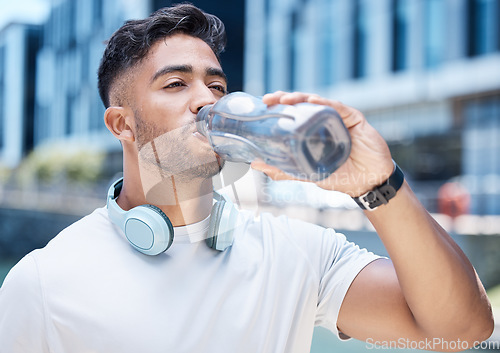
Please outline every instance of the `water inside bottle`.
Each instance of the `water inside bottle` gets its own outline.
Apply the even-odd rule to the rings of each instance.
[[[229,161],[249,163],[258,158],[297,177],[314,181],[323,179],[332,173],[347,159],[350,149],[350,136],[337,112],[329,107],[307,103],[299,103],[295,105],[282,105],[266,106],[260,99],[241,92],[231,94],[223,98],[213,105],[203,107],[198,114],[197,119],[198,130],[207,137],[220,157]]]

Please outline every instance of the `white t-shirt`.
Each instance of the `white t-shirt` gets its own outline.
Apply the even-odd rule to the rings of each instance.
[[[334,231],[300,221],[264,214],[257,218],[248,212],[239,213],[244,225],[237,229],[233,246],[222,253],[211,249],[205,243],[209,219],[193,225],[176,228],[174,243],[166,252],[157,256],[149,256],[139,253],[130,246],[121,230],[110,222],[105,208],[100,208],[64,230],[45,247],[28,254],[8,274],[0,291],[0,353],[89,353],[240,352],[310,352],[314,325],[321,325],[335,332],[338,313],[345,294],[353,280],[363,267],[378,257],[356,246]]]

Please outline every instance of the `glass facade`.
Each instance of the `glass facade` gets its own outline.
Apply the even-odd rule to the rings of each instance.
[[[446,49],[445,39],[446,27],[446,9],[444,0],[425,0],[424,5],[424,17],[422,17],[424,29],[424,44],[425,66],[428,68],[433,68],[438,66],[443,60],[444,52]]]
[[[11,23],[0,31],[0,164],[4,164],[10,167],[15,167],[31,150],[34,144],[35,61],[40,42],[40,30],[39,26],[17,23]]]
[[[437,141],[446,141],[450,154],[448,173],[432,173],[433,161],[416,170],[415,179],[442,182],[453,173],[476,176],[500,175],[500,171],[493,168],[500,153],[497,134],[498,114],[490,101],[500,88],[500,0],[309,0],[250,0],[245,3],[245,30],[242,29],[243,5],[230,0],[198,1],[198,6],[221,17],[228,30],[228,45],[221,62],[228,76],[230,90],[244,90],[258,96],[277,89],[314,92],[342,101],[363,111],[370,121],[403,156],[409,153],[404,146],[413,143],[423,145],[411,151],[413,160],[429,155],[425,145],[438,149]],[[6,153],[7,145],[22,151],[52,139],[89,138],[117,151],[120,147],[104,127],[103,117],[104,108],[98,95],[96,74],[106,39],[128,18],[145,16],[153,9],[173,3],[165,0],[134,2],[122,0],[69,0],[56,2],[47,21],[36,32],[43,36],[36,56],[37,44],[26,36],[22,41],[4,41],[0,43],[0,66],[8,67],[9,50],[32,52],[30,61],[25,63],[17,79],[8,79],[13,71],[5,68],[0,74],[0,150]],[[6,106],[12,106],[13,96],[17,99],[25,126],[12,128]],[[16,85],[24,86],[22,92],[12,89]],[[13,135],[19,136],[16,142],[11,142]],[[245,74],[243,79],[241,67],[243,62]]]
[[[39,83],[36,90],[35,129],[35,139],[37,144],[54,139],[100,136],[96,139],[105,149],[109,145],[114,146],[112,136],[106,133],[103,117],[104,107],[97,93],[97,69],[105,46],[104,41],[128,18],[147,15],[149,11],[137,12],[137,7],[132,7],[122,0],[112,0],[108,1],[98,0],[87,1],[83,0],[60,1],[52,9],[49,17],[44,26],[43,45],[38,55],[36,75]],[[105,16],[106,24],[102,21]]]
[[[467,52],[468,56],[473,56],[482,55],[500,50],[500,0],[467,0],[467,10],[466,14],[468,27],[467,28]]]
[[[464,126],[462,139],[464,151],[463,158],[463,179],[472,194],[471,212],[479,214],[500,214],[500,208],[500,93],[469,99],[462,102]]]
[[[335,65],[335,34],[338,29],[335,21],[332,21],[332,16],[335,12],[334,2],[326,0],[323,0],[321,8],[322,9],[319,13],[321,28],[326,29],[320,32],[320,38],[319,42],[321,48],[324,48],[319,56],[319,64],[318,81],[321,86],[327,86],[333,84],[336,78],[334,69]]]
[[[167,0],[150,0],[142,2],[123,0],[64,0],[53,2],[48,19],[24,40],[11,40],[4,43],[0,34],[0,48],[2,57],[6,57],[8,51],[16,51],[24,61],[24,51],[29,54],[21,67],[18,62],[4,62],[0,67],[0,163],[7,150],[2,146],[6,143],[5,136],[16,135],[21,143],[10,143],[16,151],[24,151],[21,156],[37,145],[54,140],[72,139],[93,141],[104,150],[118,151],[120,146],[106,128],[103,119],[104,107],[100,99],[97,88],[97,73],[100,60],[108,37],[128,19],[144,17],[157,8],[175,3]],[[213,1],[197,1],[196,5],[208,12],[217,14],[226,25],[228,40],[226,50],[221,57],[223,66],[227,75],[230,90],[242,90],[243,82],[243,30],[244,4],[228,0],[215,0]],[[4,102],[13,101],[13,96],[21,103],[17,104],[23,111],[15,114],[23,116],[15,132],[6,123],[7,116],[13,116],[13,112],[7,113]],[[14,79],[6,78],[7,72],[12,71],[12,64],[27,78],[18,77]],[[20,85],[22,92],[8,89],[7,82],[11,85]],[[13,165],[20,162],[20,157],[16,157]]]
[[[437,210],[436,194],[440,186],[455,177],[478,176],[475,180],[499,181],[500,171],[492,166],[500,166],[500,149],[497,123],[500,119],[491,106],[492,92],[500,92],[500,11],[499,0],[320,0],[304,2],[297,0],[265,0],[266,8],[251,0],[246,2],[248,11],[261,20],[246,21],[247,42],[245,68],[247,77],[245,90],[256,95],[266,94],[279,81],[281,89],[319,93],[329,98],[342,101],[361,110],[389,143],[392,151],[407,173],[423,200],[433,212]],[[472,192],[471,213],[500,213],[500,209],[492,201],[482,202],[483,194]],[[275,61],[282,46],[287,47],[288,61]],[[277,41],[276,29],[284,27],[286,42]],[[479,117],[490,120],[482,127],[470,125]],[[280,13],[280,25],[275,24]],[[263,46],[255,38],[262,38]],[[282,71],[288,76],[283,80]],[[267,83],[259,86],[258,81]]]
[[[354,0],[353,19],[353,35],[352,56],[353,58],[352,77],[356,79],[366,76],[366,62],[368,58],[367,55],[368,25],[367,20],[368,20],[365,3],[363,0]]]
[[[4,135],[5,127],[4,129],[5,121],[5,101],[4,103],[5,97],[5,76],[5,47],[0,45],[0,151],[4,146]]]
[[[25,47],[24,52],[27,53],[25,60],[25,80],[23,85],[24,87],[24,111],[23,134],[23,144],[22,148],[24,156],[27,154],[33,149],[35,141],[34,137],[35,133],[34,130],[35,108],[36,70],[36,54],[39,50],[41,39],[41,30],[37,27],[29,27],[26,33]]]
[[[287,43],[288,49],[289,68],[288,73],[289,81],[288,86],[289,90],[293,91],[296,90],[297,84],[296,80],[297,62],[297,50],[298,46],[297,44],[298,40],[299,24],[300,19],[299,9],[296,8],[292,10],[290,24],[290,32]],[[271,79],[271,73],[269,71],[266,75],[267,79]],[[270,86],[266,85],[266,91],[271,91],[268,87]],[[266,65],[267,68],[270,64],[268,61]]]
[[[408,7],[409,2],[405,0],[392,0],[391,6],[392,8],[392,58],[391,67],[392,71],[401,71],[407,68],[408,64],[407,59],[408,27],[409,5]]]

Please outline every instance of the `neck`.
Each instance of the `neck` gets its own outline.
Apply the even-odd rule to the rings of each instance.
[[[198,222],[206,218],[211,212],[213,196],[213,188],[211,179],[199,180],[194,180],[184,183],[176,177],[171,177],[158,184],[146,194],[146,201],[151,204],[157,205],[170,219],[174,226],[180,226]]]
[[[140,173],[138,169],[129,169],[124,162],[124,179],[123,186],[117,201],[121,208],[125,210],[129,210],[134,207],[145,204],[151,204],[158,207],[168,216],[174,227],[181,226],[198,222],[206,218],[211,212],[213,196],[213,187],[211,178],[205,179],[197,179],[185,180],[185,178],[173,176],[163,176],[159,178],[146,177],[144,173]]]

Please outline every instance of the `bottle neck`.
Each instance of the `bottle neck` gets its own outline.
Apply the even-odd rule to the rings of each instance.
[[[202,107],[197,114],[196,119],[195,121],[198,132],[199,132],[206,137],[209,137],[207,136],[208,134],[207,127],[209,114],[213,105],[214,104],[209,104]]]

